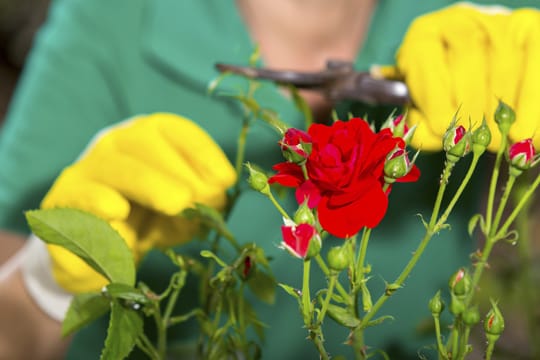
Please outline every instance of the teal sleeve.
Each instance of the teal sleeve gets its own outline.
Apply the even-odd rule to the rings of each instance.
[[[60,170],[74,160],[89,140],[101,127],[122,119],[122,102],[114,85],[115,72],[111,54],[114,54],[113,41],[108,38],[107,29],[95,21],[103,19],[91,13],[98,11],[98,1],[72,1],[68,2],[58,1],[52,6],[49,23],[39,33],[7,116],[0,140],[0,218],[0,228],[24,233],[28,232],[22,211],[38,207],[40,200]]]

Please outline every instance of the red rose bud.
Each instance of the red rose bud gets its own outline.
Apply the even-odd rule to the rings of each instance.
[[[517,170],[515,175],[519,175],[521,171],[529,169],[533,165],[535,164],[535,150],[531,138],[521,141],[510,146],[508,154],[511,170],[513,169]]]
[[[503,101],[499,100],[499,103],[494,115],[494,119],[498,126],[501,133],[505,136],[508,134],[511,126],[515,121],[515,113],[513,109]]]
[[[491,304],[492,306],[489,312],[488,312],[484,321],[484,330],[489,339],[494,341],[501,335],[503,331],[505,326],[503,317],[495,302],[491,299]]]
[[[416,160],[416,155],[412,162],[409,160],[407,152],[403,148],[396,148],[388,155],[384,165],[384,179],[386,183],[390,184],[403,177],[408,174],[411,170],[415,160]]]
[[[253,189],[257,191],[266,195],[270,194],[270,190],[267,176],[262,172],[255,169],[248,163],[246,166],[248,170],[249,174],[248,182]]]
[[[284,156],[288,161],[299,164],[303,164],[306,160],[309,155],[312,146],[311,144],[312,140],[310,135],[306,132],[295,128],[289,128],[285,133],[283,139],[279,142]]]
[[[304,223],[296,225],[292,220],[284,219],[284,225],[281,227],[283,239],[282,245],[293,255],[299,258],[305,258],[309,256],[315,256],[320,251],[321,243],[320,237],[316,229],[312,225]],[[316,243],[312,246],[310,245]]]
[[[462,157],[469,153],[471,146],[471,136],[462,125],[458,126],[453,126],[446,131],[443,138],[443,148],[446,152],[448,161],[456,162]]]
[[[480,155],[485,151],[487,147],[490,143],[492,138],[490,129],[487,125],[485,118],[484,118],[480,127],[473,131],[472,136],[472,142],[473,152],[478,155]]]
[[[339,272],[343,270],[349,266],[350,261],[350,257],[348,253],[348,248],[345,246],[334,246],[328,251],[327,256],[327,260],[329,268],[335,271]]]
[[[470,276],[464,268],[460,268],[456,273],[452,275],[449,281],[449,287],[452,293],[457,296],[462,296],[466,295],[470,292],[471,288],[471,281]]]
[[[392,113],[386,120],[381,127],[381,130],[387,128],[391,130],[393,136],[402,138],[408,145],[413,135],[416,128],[416,125],[410,128],[406,124],[405,115],[399,115],[395,118]]]
[[[444,309],[444,303],[441,298],[440,291],[438,291],[435,295],[429,302],[429,308],[433,316],[439,316]]]

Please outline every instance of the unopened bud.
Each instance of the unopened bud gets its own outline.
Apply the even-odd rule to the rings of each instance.
[[[267,176],[262,172],[255,169],[248,163],[246,166],[248,170],[249,174],[248,182],[253,189],[257,191],[266,195],[270,194],[270,190]]]
[[[390,184],[409,173],[411,166],[408,156],[404,149],[398,147],[395,149],[388,155],[384,165],[384,176],[385,182]]]
[[[444,309],[444,303],[441,298],[440,291],[437,291],[437,292],[433,298],[429,301],[429,308],[433,316],[438,316]]]
[[[315,216],[312,209],[310,209],[307,203],[307,201],[304,201],[299,207],[295,213],[293,217],[294,222],[297,224],[305,223],[313,225],[315,224]]]
[[[328,266],[333,270],[338,272],[343,270],[349,266],[350,261],[350,257],[348,253],[348,248],[345,246],[334,246],[328,251],[327,258]]]
[[[443,148],[446,152],[448,160],[452,162],[456,162],[462,157],[466,155],[470,152],[471,146],[471,137],[470,133],[466,131],[465,127],[461,126],[453,126],[446,131],[443,138]]]
[[[458,296],[462,296],[466,295],[470,292],[471,288],[471,281],[470,276],[465,268],[460,268],[457,272],[452,275],[448,283],[450,290],[452,294]]]
[[[289,161],[300,165],[304,164],[312,149],[312,140],[310,135],[305,131],[294,128],[289,128],[285,133],[283,138],[280,142],[281,147],[284,157]]]
[[[482,154],[490,143],[492,138],[491,131],[487,125],[485,118],[484,118],[480,127],[473,131],[472,136],[472,142],[473,152],[479,155]]]
[[[489,312],[488,312],[484,321],[484,330],[486,334],[496,338],[501,335],[503,331],[505,326],[503,317],[496,303],[491,299],[491,304],[492,306]]]
[[[494,115],[494,119],[498,126],[502,135],[505,136],[508,134],[511,126],[515,121],[515,113],[513,109],[503,101],[499,100],[499,103]]]

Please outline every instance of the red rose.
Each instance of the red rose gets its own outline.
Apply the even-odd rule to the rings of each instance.
[[[387,155],[397,147],[404,148],[405,144],[401,138],[393,137],[390,129],[384,129],[377,133],[373,132],[368,123],[358,117],[347,121],[336,121],[330,126],[319,124],[312,125],[308,131],[312,141],[312,150],[305,164],[309,178],[306,180],[299,165],[292,163],[279,163],[274,168],[278,173],[269,179],[270,183],[277,182],[284,186],[296,187],[296,197],[299,204],[307,198],[309,207],[317,208],[318,220],[324,229],[335,236],[345,238],[354,235],[364,227],[372,228],[378,225],[386,213],[388,202],[387,196],[383,190],[384,180],[384,166]],[[397,181],[416,181],[420,172],[414,167],[412,172]]]

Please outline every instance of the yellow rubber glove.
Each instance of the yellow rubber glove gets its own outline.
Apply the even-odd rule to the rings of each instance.
[[[409,89],[413,104],[408,110],[409,123],[418,125],[411,144],[424,150],[440,150],[444,133],[457,109],[460,123],[469,129],[469,120],[475,128],[480,124],[484,115],[492,132],[493,139],[489,149],[494,151],[500,146],[500,136],[492,116],[500,99],[516,110],[516,123],[511,127],[510,140],[517,141],[533,137],[535,147],[540,148],[540,100],[538,96],[540,92],[540,12],[532,9],[511,10],[497,6],[481,7],[461,3],[417,18],[409,28],[397,55],[397,67]]]
[[[100,132],[77,161],[62,172],[42,202],[42,208],[69,207],[88,211],[108,221],[121,235],[132,250],[136,261],[152,247],[161,247],[188,241],[198,230],[198,225],[176,215],[196,202],[219,208],[224,205],[226,199],[225,190],[236,182],[236,173],[224,153],[206,132],[190,120],[171,114],[159,113],[133,118]],[[60,285],[68,291],[76,293],[100,289],[106,282],[105,278],[94,271],[77,257],[60,247],[48,244],[53,266],[53,274]]]

